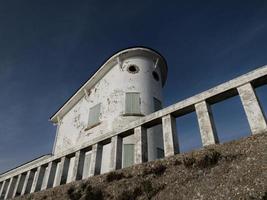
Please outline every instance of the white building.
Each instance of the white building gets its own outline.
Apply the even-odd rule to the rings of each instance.
[[[103,137],[108,134],[121,130],[130,122],[160,109],[162,105],[162,87],[164,86],[167,76],[167,66],[163,57],[158,53],[153,50],[142,47],[136,47],[123,50],[117,53],[107,60],[99,69],[51,118],[51,121],[57,125],[57,131],[53,151],[55,155],[59,154],[74,147],[79,146],[88,141]],[[152,160],[164,156],[163,146],[162,131],[161,127],[156,127],[148,130],[148,160]],[[125,167],[133,164],[134,158],[134,140],[133,136],[123,138],[123,148],[122,165]],[[103,145],[101,173],[109,171],[110,153],[110,143]],[[90,166],[90,150],[86,155],[85,162],[87,162],[86,166]],[[73,164],[75,160],[70,160],[70,169]]]
[[[252,135],[266,133],[267,127],[266,118],[254,89],[267,83],[267,65],[224,83],[206,91],[169,106],[156,112],[161,107],[162,97],[162,88],[167,78],[167,67],[164,58],[151,49],[139,47],[124,50],[111,57],[50,119],[58,127],[52,155],[46,155],[19,166],[0,175],[0,199],[8,199],[12,197],[20,196],[54,187],[109,171],[118,169],[134,164],[139,164],[155,158],[172,156],[179,152],[179,145],[176,130],[176,119],[189,113],[196,112],[203,146],[213,145],[219,142],[212,113],[211,105],[225,100],[231,97],[239,95],[251,130]]]

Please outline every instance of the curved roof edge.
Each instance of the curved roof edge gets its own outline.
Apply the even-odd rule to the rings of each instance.
[[[61,119],[85,94],[84,90],[88,90],[91,88],[114,66],[119,62],[117,61],[122,61],[130,57],[139,56],[144,56],[153,57],[151,58],[158,62],[158,66],[161,66],[160,71],[161,69],[162,79],[162,86],[164,86],[167,78],[168,69],[166,60],[165,59],[161,54],[154,50],[150,48],[141,46],[137,46],[135,47],[131,47],[121,50],[114,54],[106,60],[96,72],[77,90],[58,110],[55,114],[50,117],[50,122],[51,120],[54,124],[58,122],[58,118]]]

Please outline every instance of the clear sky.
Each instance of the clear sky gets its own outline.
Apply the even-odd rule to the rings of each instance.
[[[81,0],[77,1],[63,0],[9,0],[0,2],[0,172],[44,154],[51,152],[55,135],[55,128],[47,119],[80,87],[107,58],[120,49],[140,45],[149,47],[158,51],[166,58],[169,68],[168,80],[164,89],[165,106],[186,98],[261,66],[267,64],[267,0],[211,0],[159,1],[151,0],[113,1]],[[217,127],[220,139],[225,142],[249,134],[249,129],[238,96],[213,107]],[[194,113],[177,120],[181,150],[186,151],[200,146],[200,140]],[[257,90],[264,108],[267,109],[267,85]]]

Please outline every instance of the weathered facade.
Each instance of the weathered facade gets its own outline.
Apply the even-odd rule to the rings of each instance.
[[[117,132],[130,122],[160,109],[162,104],[162,87],[166,81],[167,67],[162,57],[157,53],[149,49],[143,48],[132,48],[121,51],[110,58],[93,76],[88,82],[84,84],[81,88],[51,119],[58,126],[53,153],[56,155],[74,147],[82,145],[84,143],[100,137],[104,134]],[[148,144],[149,148],[148,155],[148,160],[153,160],[163,154],[162,131],[158,128],[154,128],[148,131]],[[123,139],[123,162],[124,166],[132,165],[134,160],[134,153],[133,149],[134,141],[134,136],[130,136]],[[103,150],[101,173],[109,171],[110,156],[108,156],[110,151],[110,144],[103,144]],[[89,151],[86,157],[88,162],[90,162],[91,153]]]
[[[91,176],[125,167],[134,164],[138,164],[164,156],[171,156],[179,152],[179,144],[176,129],[176,118],[192,112],[196,112],[203,146],[219,143],[216,131],[216,125],[213,119],[211,105],[234,96],[239,96],[246,114],[252,135],[267,132],[266,118],[256,94],[254,88],[267,84],[267,65],[201,93],[165,108],[161,109],[162,95],[161,91],[167,77],[167,69],[166,62],[158,53],[146,48],[137,47],[121,51],[110,58],[52,117],[51,121],[58,126],[53,154],[45,156],[4,173],[0,177],[0,199],[6,199],[46,189]]]

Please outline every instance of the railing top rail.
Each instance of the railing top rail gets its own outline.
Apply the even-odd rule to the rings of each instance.
[[[259,68],[248,73],[226,82],[198,94],[186,99],[171,105],[165,108],[153,113],[136,120],[128,124],[119,134],[124,132],[130,129],[132,129],[138,126],[143,125],[158,118],[160,118],[166,115],[171,114],[181,109],[183,109],[190,106],[218,95],[227,91],[229,91],[245,84],[266,76],[266,83],[267,81],[267,65],[264,66]]]
[[[192,106],[200,102],[211,98],[215,96],[237,88],[238,87],[250,82],[251,82],[263,77],[266,77],[266,83],[267,81],[267,65],[264,66],[229,81],[212,88],[208,90],[191,97],[179,102],[153,113],[143,117],[137,120],[130,123],[126,126],[119,132],[112,132],[104,134],[96,138],[77,147],[72,148],[68,150],[57,155],[52,156],[32,165],[31,167],[27,168],[28,171],[42,165],[46,164],[50,162],[61,158],[62,157],[67,156],[75,152],[91,146],[97,143],[102,142],[116,135],[120,135],[133,129],[139,126],[143,126],[150,122],[158,119],[169,114],[172,114],[187,107]],[[19,174],[24,172],[26,169],[22,167],[14,172],[14,170],[1,174],[0,181],[1,182],[13,176],[19,175]]]

